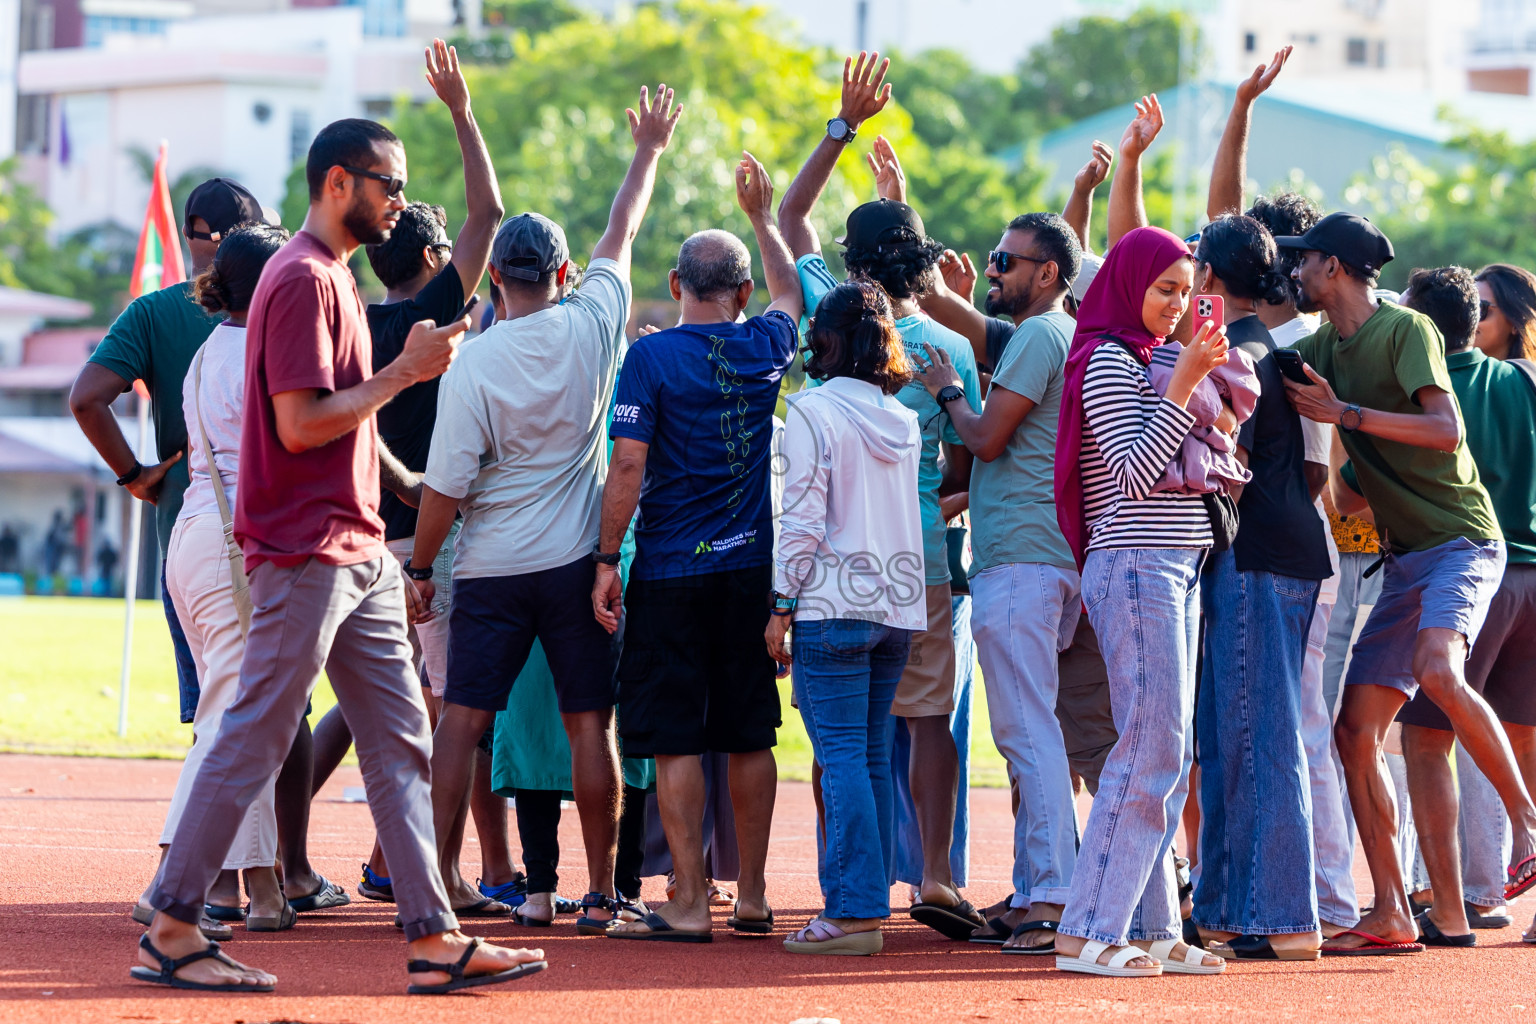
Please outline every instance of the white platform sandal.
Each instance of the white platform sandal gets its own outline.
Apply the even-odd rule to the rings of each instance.
[[[1160,962],[1150,967],[1135,967],[1125,966],[1132,960],[1153,955],[1135,946],[1123,947],[1111,957],[1107,964],[1098,963],[1098,957],[1112,946],[1104,942],[1088,940],[1077,956],[1057,955],[1056,964],[1058,970],[1109,977],[1141,978],[1158,976],[1164,971]]]
[[[1211,975],[1223,973],[1226,967],[1226,960],[1216,956],[1218,961],[1215,965],[1205,963],[1206,952],[1192,945],[1186,945],[1186,950],[1182,959],[1173,956],[1173,950],[1184,940],[1176,938],[1153,941],[1147,953],[1162,963],[1164,973]]]

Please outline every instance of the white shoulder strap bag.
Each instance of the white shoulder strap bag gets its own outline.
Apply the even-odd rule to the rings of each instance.
[[[201,410],[201,369],[206,345],[197,352],[192,369],[194,380],[194,408],[202,450],[212,482],[221,518],[230,570],[232,594],[241,626],[242,637],[248,634],[251,619],[252,605],[242,551],[234,539],[232,517],[219,469],[204,426]]]

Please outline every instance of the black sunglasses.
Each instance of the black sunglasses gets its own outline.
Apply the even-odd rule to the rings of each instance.
[[[990,252],[988,257],[989,263],[996,266],[999,274],[1007,274],[1011,260],[1023,260],[1042,265],[1052,261],[999,250]]]
[[[1488,300],[1479,300],[1480,320],[1486,320],[1491,310],[1497,308],[1493,303]]]
[[[391,199],[399,197],[407,184],[406,180],[390,175],[346,165],[341,165],[345,171],[353,175],[386,183],[386,196]]]

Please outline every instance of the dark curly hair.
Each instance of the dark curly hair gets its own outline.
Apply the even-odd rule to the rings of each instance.
[[[808,375],[821,381],[837,377],[852,377],[874,384],[888,395],[894,395],[914,379],[914,371],[894,322],[889,298],[882,289],[866,281],[848,281],[834,288],[823,297],[811,320],[807,338],[805,368]]]
[[[1193,255],[1197,264],[1208,265],[1230,294],[1237,298],[1259,300],[1275,305],[1283,304],[1291,293],[1288,279],[1278,271],[1278,250],[1272,235],[1253,217],[1228,214],[1218,217],[1203,229]]]
[[[386,241],[366,246],[367,258],[375,274],[387,289],[414,279],[422,271],[424,264],[423,249],[430,247],[452,248],[445,231],[447,220],[445,208],[413,200],[402,210],[397,224]]]
[[[1418,268],[1411,273],[1402,295],[1403,305],[1428,317],[1441,333],[1447,350],[1454,351],[1471,346],[1479,321],[1479,298],[1472,272],[1466,268],[1455,265],[1431,269]]]
[[[843,251],[844,265],[849,275],[861,276],[881,286],[892,299],[910,298],[926,290],[928,280],[944,251],[943,245],[930,238],[917,239],[909,235],[913,240],[907,245],[894,248],[890,245],[882,245],[878,250],[850,246]]]
[[[273,225],[248,223],[236,227],[222,239],[211,265],[198,276],[194,283],[194,298],[204,309],[214,313],[240,314],[248,310],[265,264],[292,237],[286,229]]]
[[[1318,222],[1323,215],[1319,207],[1306,197],[1292,191],[1280,191],[1268,196],[1259,196],[1245,215],[1256,220],[1266,228],[1273,237],[1302,235]],[[1276,270],[1285,278],[1291,298],[1295,298],[1295,286],[1290,276],[1300,261],[1301,250],[1281,249]]]

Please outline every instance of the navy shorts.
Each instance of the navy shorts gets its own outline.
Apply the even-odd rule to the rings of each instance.
[[[611,635],[595,620],[591,597],[596,567],[588,555],[566,565],[520,575],[455,579],[450,621],[445,703],[492,712],[504,710],[513,685],[527,661],[535,638],[541,641],[551,672],[561,714],[609,710],[615,703],[615,677],[621,634]]]

